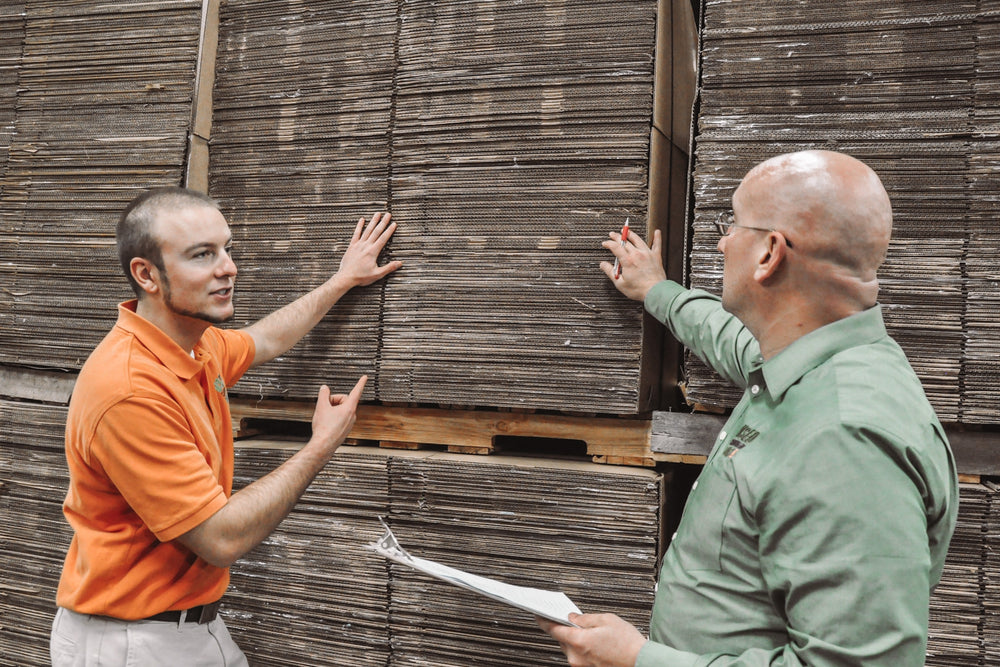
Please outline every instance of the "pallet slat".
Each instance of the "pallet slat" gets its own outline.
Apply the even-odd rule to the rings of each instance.
[[[360,405],[357,420],[350,434],[350,439],[379,441],[385,447],[408,447],[412,445],[442,445],[457,453],[491,453],[496,447],[495,438],[501,436],[583,441],[586,445],[586,453],[597,462],[650,466],[666,458],[650,449],[651,420],[647,418],[579,417],[564,415],[532,414],[481,410],[460,410]],[[314,405],[305,403],[234,398],[230,400],[234,423],[239,425],[238,435],[243,435],[242,430],[250,419],[298,422],[310,422]]]

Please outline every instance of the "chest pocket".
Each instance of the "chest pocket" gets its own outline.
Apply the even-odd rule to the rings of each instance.
[[[736,494],[736,487],[731,461],[723,456],[716,456],[703,470],[687,501],[676,539],[677,555],[685,570],[721,570],[726,520],[727,514],[733,510]]]

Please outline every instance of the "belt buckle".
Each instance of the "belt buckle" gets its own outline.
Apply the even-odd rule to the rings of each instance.
[[[198,620],[198,624],[204,624],[209,623],[215,619],[220,605],[220,601],[216,601],[216,602],[202,606]]]

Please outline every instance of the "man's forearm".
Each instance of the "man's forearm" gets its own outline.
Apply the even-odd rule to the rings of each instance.
[[[329,311],[352,287],[338,272],[322,285],[244,329],[254,339],[256,350],[251,367],[256,367],[284,353],[297,343],[318,324]]]
[[[183,544],[207,561],[219,567],[227,567],[267,538],[290,512],[309,485],[330,459],[336,449],[311,441],[298,452],[273,471],[232,495],[227,504],[207,520],[178,539]]]

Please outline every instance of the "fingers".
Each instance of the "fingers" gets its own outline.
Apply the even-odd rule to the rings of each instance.
[[[318,393],[316,410],[319,411],[323,406],[330,405],[336,406],[340,402],[338,398],[343,395],[336,395],[332,394],[329,386],[324,384],[320,388]]]
[[[395,230],[395,223],[391,223],[391,213],[376,212],[372,217],[370,222],[365,227],[364,222],[364,217],[359,220],[359,227],[364,229],[359,235],[356,230],[356,237],[360,240],[373,240],[377,243],[385,233],[386,229],[390,227]],[[393,234],[391,230],[385,240]],[[382,241],[383,246],[386,241]]]
[[[334,406],[338,406],[350,401],[355,404],[359,403],[368,379],[368,375],[364,375],[358,381],[349,394],[331,394],[329,389],[325,385],[321,387],[319,400],[323,400],[323,391],[325,388],[330,405]]]
[[[352,389],[349,394],[332,394],[330,388],[326,385],[322,385],[319,390],[318,401],[321,404],[325,402],[333,406],[341,405],[348,400],[359,403],[368,379],[368,375],[363,375]]]
[[[358,381],[355,386],[350,393],[350,397],[356,402],[360,401],[361,396],[368,380],[368,375],[363,375]]]
[[[539,616],[535,616],[536,621],[544,632],[551,634],[551,629],[556,625],[554,622]]]
[[[633,232],[629,232],[625,247],[633,246],[639,249],[649,249],[649,247],[643,239],[637,234]],[[601,243],[605,247],[611,247],[607,244],[613,243],[616,247],[620,246],[621,238],[620,232],[610,231],[608,236],[614,241],[605,241]],[[658,229],[654,233],[654,243],[655,241],[655,236],[659,234]]]
[[[581,628],[596,628],[607,624],[611,616],[607,614],[576,614],[570,613],[569,620],[577,625]]]

